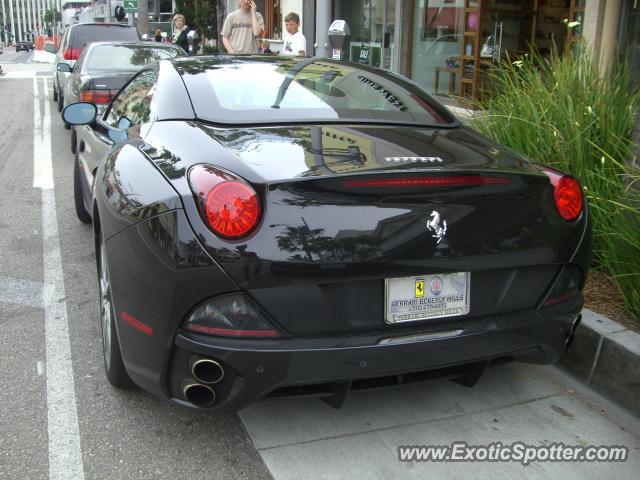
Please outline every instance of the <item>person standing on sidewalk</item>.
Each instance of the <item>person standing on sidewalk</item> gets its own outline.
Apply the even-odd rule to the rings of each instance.
[[[264,21],[262,15],[257,11],[257,7],[254,0],[238,0],[239,8],[229,14],[225,20],[222,31],[223,41],[225,48],[229,54],[244,53],[250,54],[257,53],[257,45],[256,38],[260,37],[264,28]]]
[[[285,16],[285,27],[288,34],[284,41],[284,55],[295,55],[306,56],[306,39],[303,34],[299,30],[300,22],[300,18],[298,14],[294,12],[291,12]]]
[[[173,35],[173,39],[172,43],[177,45],[181,47],[185,52],[189,53],[189,46],[187,36],[189,29],[185,23],[185,17],[181,14],[176,14],[173,18],[174,26]]]

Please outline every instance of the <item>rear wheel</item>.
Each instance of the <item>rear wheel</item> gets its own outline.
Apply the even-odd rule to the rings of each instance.
[[[115,314],[112,299],[111,285],[108,270],[105,245],[101,235],[98,243],[99,247],[98,256],[99,260],[98,267],[100,299],[100,307],[102,331],[104,365],[107,378],[112,385],[117,388],[126,388],[131,386],[132,382],[125,368],[120,349],[115,323]]]
[[[54,82],[53,89],[53,101],[56,102],[58,101],[58,88],[57,90],[56,85]]]
[[[75,154],[76,153],[77,141],[77,136],[75,128],[71,129],[71,152]]]
[[[76,152],[74,163],[74,171],[73,184],[75,208],[78,219],[84,223],[91,223],[92,219],[91,216],[85,207],[83,198],[81,181],[80,162],[78,155]]]
[[[62,93],[59,88],[59,90],[57,96],[57,102],[58,102],[57,106],[58,112],[62,112],[62,111],[64,107],[64,99]],[[65,128],[67,124],[65,122]]]

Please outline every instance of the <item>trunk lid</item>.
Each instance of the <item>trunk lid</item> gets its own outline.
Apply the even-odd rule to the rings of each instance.
[[[571,260],[585,231],[586,212],[575,222],[564,222],[556,212],[550,180],[527,159],[465,128],[433,129],[408,127],[308,126],[232,130],[198,126],[233,154],[230,159],[218,154],[215,163],[236,173],[252,183],[263,201],[263,217],[256,231],[240,242],[227,242],[205,233],[205,244],[214,259],[290,333],[298,335],[344,332],[384,328],[386,279],[463,272],[470,272],[470,312],[453,320],[533,308],[549,287],[561,266]]]

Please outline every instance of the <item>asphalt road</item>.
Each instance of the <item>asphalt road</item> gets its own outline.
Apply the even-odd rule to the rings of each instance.
[[[0,55],[0,64],[4,63],[13,64],[22,64],[28,62],[33,56],[33,51],[22,51],[16,52],[14,47],[4,47],[3,51],[4,53]]]
[[[556,367],[510,364],[490,369],[472,390],[444,379],[390,390],[352,393],[339,411],[314,398],[258,402],[236,415],[188,410],[136,389],[122,392],[109,387],[103,372],[96,275],[91,228],[76,220],[72,194],[72,160],[68,135],[51,99],[51,65],[4,64],[6,52],[0,59],[8,73],[0,79],[0,372],[0,479],[263,479],[353,479],[495,478],[636,479],[640,466],[640,420],[587,388]],[[629,449],[629,459],[622,463],[587,463],[543,462],[525,466],[518,463],[470,462],[399,462],[399,445],[449,445],[456,440],[475,445],[521,442],[531,445],[620,445]]]

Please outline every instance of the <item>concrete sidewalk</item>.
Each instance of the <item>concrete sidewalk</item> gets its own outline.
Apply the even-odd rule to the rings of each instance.
[[[630,330],[603,316],[584,308],[582,322],[578,327],[571,345],[561,360],[560,365],[565,368],[594,389],[615,400],[636,415],[640,416],[640,334]]]
[[[381,479],[400,478],[404,479],[525,478],[601,479],[607,477],[619,479],[636,479],[640,470],[640,420],[587,387],[557,367],[513,363],[490,368],[474,388],[466,388],[445,379],[373,392],[355,392],[349,395],[342,409],[336,410],[317,399],[259,401],[240,413],[248,432],[274,479],[347,479],[356,478]],[[398,447],[402,445],[449,445],[455,441],[465,441],[472,445],[488,445],[496,441],[508,446],[516,441],[536,446],[561,442],[567,445],[616,445],[629,447],[630,457],[625,463],[578,463],[562,462],[534,463],[526,467],[518,463],[472,462],[444,463],[431,462],[405,463],[398,460]]]

